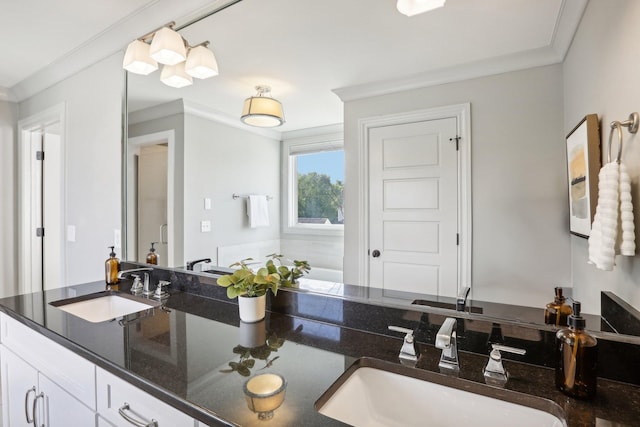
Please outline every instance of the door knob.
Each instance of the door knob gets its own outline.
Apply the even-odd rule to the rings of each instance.
[[[375,258],[379,257],[381,255],[380,251],[376,249],[377,250],[373,250],[372,255]]]

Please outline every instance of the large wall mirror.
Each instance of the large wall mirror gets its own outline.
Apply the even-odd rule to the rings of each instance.
[[[551,0],[546,6],[530,4],[531,12],[500,21],[500,44],[486,39],[498,22],[477,22],[473,28],[445,26],[452,17],[471,23],[477,2],[451,1],[445,9],[408,19],[395,11],[395,2],[348,1],[242,0],[179,30],[192,46],[208,40],[219,64],[220,75],[176,90],[161,83],[159,72],[145,76],[128,74],[128,138],[125,152],[127,259],[143,262],[153,241],[163,266],[183,268],[189,260],[210,259],[209,269],[248,257],[259,257],[276,250],[291,258],[308,259],[323,280],[360,285],[368,236],[361,224],[369,206],[362,203],[363,174],[362,125],[366,120],[459,105],[468,105],[468,138],[470,161],[472,232],[462,238],[473,242],[468,261],[470,280],[457,273],[457,286],[436,298],[448,302],[465,286],[470,286],[473,300],[486,302],[484,315],[538,323],[535,319],[519,319],[520,307],[542,308],[553,299],[555,286],[572,287],[572,242],[568,229],[563,91],[563,64],[553,60],[530,67],[519,61],[532,52],[542,52],[554,30],[572,35],[586,6]],[[344,201],[331,208],[336,214],[326,226],[301,225],[291,212],[289,177],[305,173],[291,156],[343,152],[344,171],[335,173],[335,158],[316,164],[316,173],[332,176],[333,185],[343,185]],[[283,102],[286,124],[276,128],[252,128],[239,121],[244,100],[255,94],[257,85],[270,85],[272,96]],[[253,228],[247,216],[245,195],[268,195],[269,225]],[[515,53],[505,34],[530,33],[529,48]],[[411,281],[411,261],[391,276],[403,281]],[[492,60],[478,57],[474,47],[489,42]],[[428,49],[433,38],[449,45],[446,55]],[[549,25],[530,29],[533,14]],[[420,245],[420,234],[400,249]],[[584,305],[585,312],[599,314],[601,307]],[[454,124],[453,139],[460,134],[461,123]],[[376,294],[364,285],[362,295]],[[413,281],[423,281],[425,276],[415,273]],[[400,301],[389,292],[389,301]]]

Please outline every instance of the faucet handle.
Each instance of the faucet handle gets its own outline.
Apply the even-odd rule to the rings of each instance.
[[[171,285],[169,281],[160,280],[153,295],[154,300],[155,299],[163,299],[168,297],[169,295],[162,287]]]
[[[130,290],[132,294],[137,295],[141,293],[143,288],[141,281],[140,276],[136,274],[130,274],[133,278],[133,282],[132,286]]]
[[[502,387],[508,382],[509,375],[502,363],[502,358],[501,351],[514,354],[521,355],[526,354],[526,350],[497,344],[492,344],[492,350],[490,353],[489,360],[483,371],[484,379],[485,377],[485,383]]]
[[[403,344],[399,354],[399,358],[401,363],[406,365],[415,366],[417,362],[418,358],[418,353],[416,350],[414,341],[413,330],[406,328],[395,326],[388,326],[388,329],[392,331],[401,332],[406,334],[404,338]]]

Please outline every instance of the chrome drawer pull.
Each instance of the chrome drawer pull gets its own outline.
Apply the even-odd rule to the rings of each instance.
[[[45,396],[43,392],[40,393],[40,394],[36,396],[33,402],[32,407],[32,412],[33,418],[32,422],[34,427],[45,427],[45,425],[43,424],[39,426],[38,424],[36,414],[37,416],[37,405],[38,399],[42,398],[44,402],[44,396]]]
[[[26,421],[28,423],[33,423],[33,419],[29,416],[28,408],[28,404],[29,396],[32,392],[35,394],[36,390],[36,388],[34,385],[31,389],[27,390],[26,394],[25,395],[25,400],[24,404]]]
[[[133,425],[137,427],[158,427],[158,422],[152,419],[151,422],[147,423],[136,419],[127,414],[125,411],[131,411],[130,407],[128,403],[124,403],[124,404],[118,411],[121,416],[127,421]]]

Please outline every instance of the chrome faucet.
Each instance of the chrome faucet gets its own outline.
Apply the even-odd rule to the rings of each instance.
[[[413,330],[401,327],[395,326],[388,326],[388,329],[393,331],[405,333],[406,334],[403,343],[402,347],[400,351],[399,358],[401,364],[410,366],[414,367],[417,363],[418,357],[418,352],[416,349],[413,334]]]
[[[442,349],[441,359],[440,357],[439,367],[442,373],[458,374],[459,370],[459,365],[457,347],[457,339],[456,330],[457,322],[455,318],[447,318],[442,325],[436,336],[435,344],[436,348]]]
[[[135,295],[141,294],[147,296],[151,295],[154,292],[150,290],[150,279],[149,272],[154,270],[153,268],[147,267],[142,267],[125,270],[123,270],[118,273],[118,279],[122,279],[127,275],[131,275],[134,279],[134,283],[131,289],[131,293]],[[131,274],[138,272],[144,272],[144,276],[142,288],[140,285],[140,280],[139,275]]]
[[[500,351],[521,355],[526,354],[526,350],[506,346],[497,344],[492,344],[492,350],[490,354],[489,360],[483,371],[484,378],[486,383],[491,385],[504,387],[508,381],[509,375],[502,363],[502,357]]]

